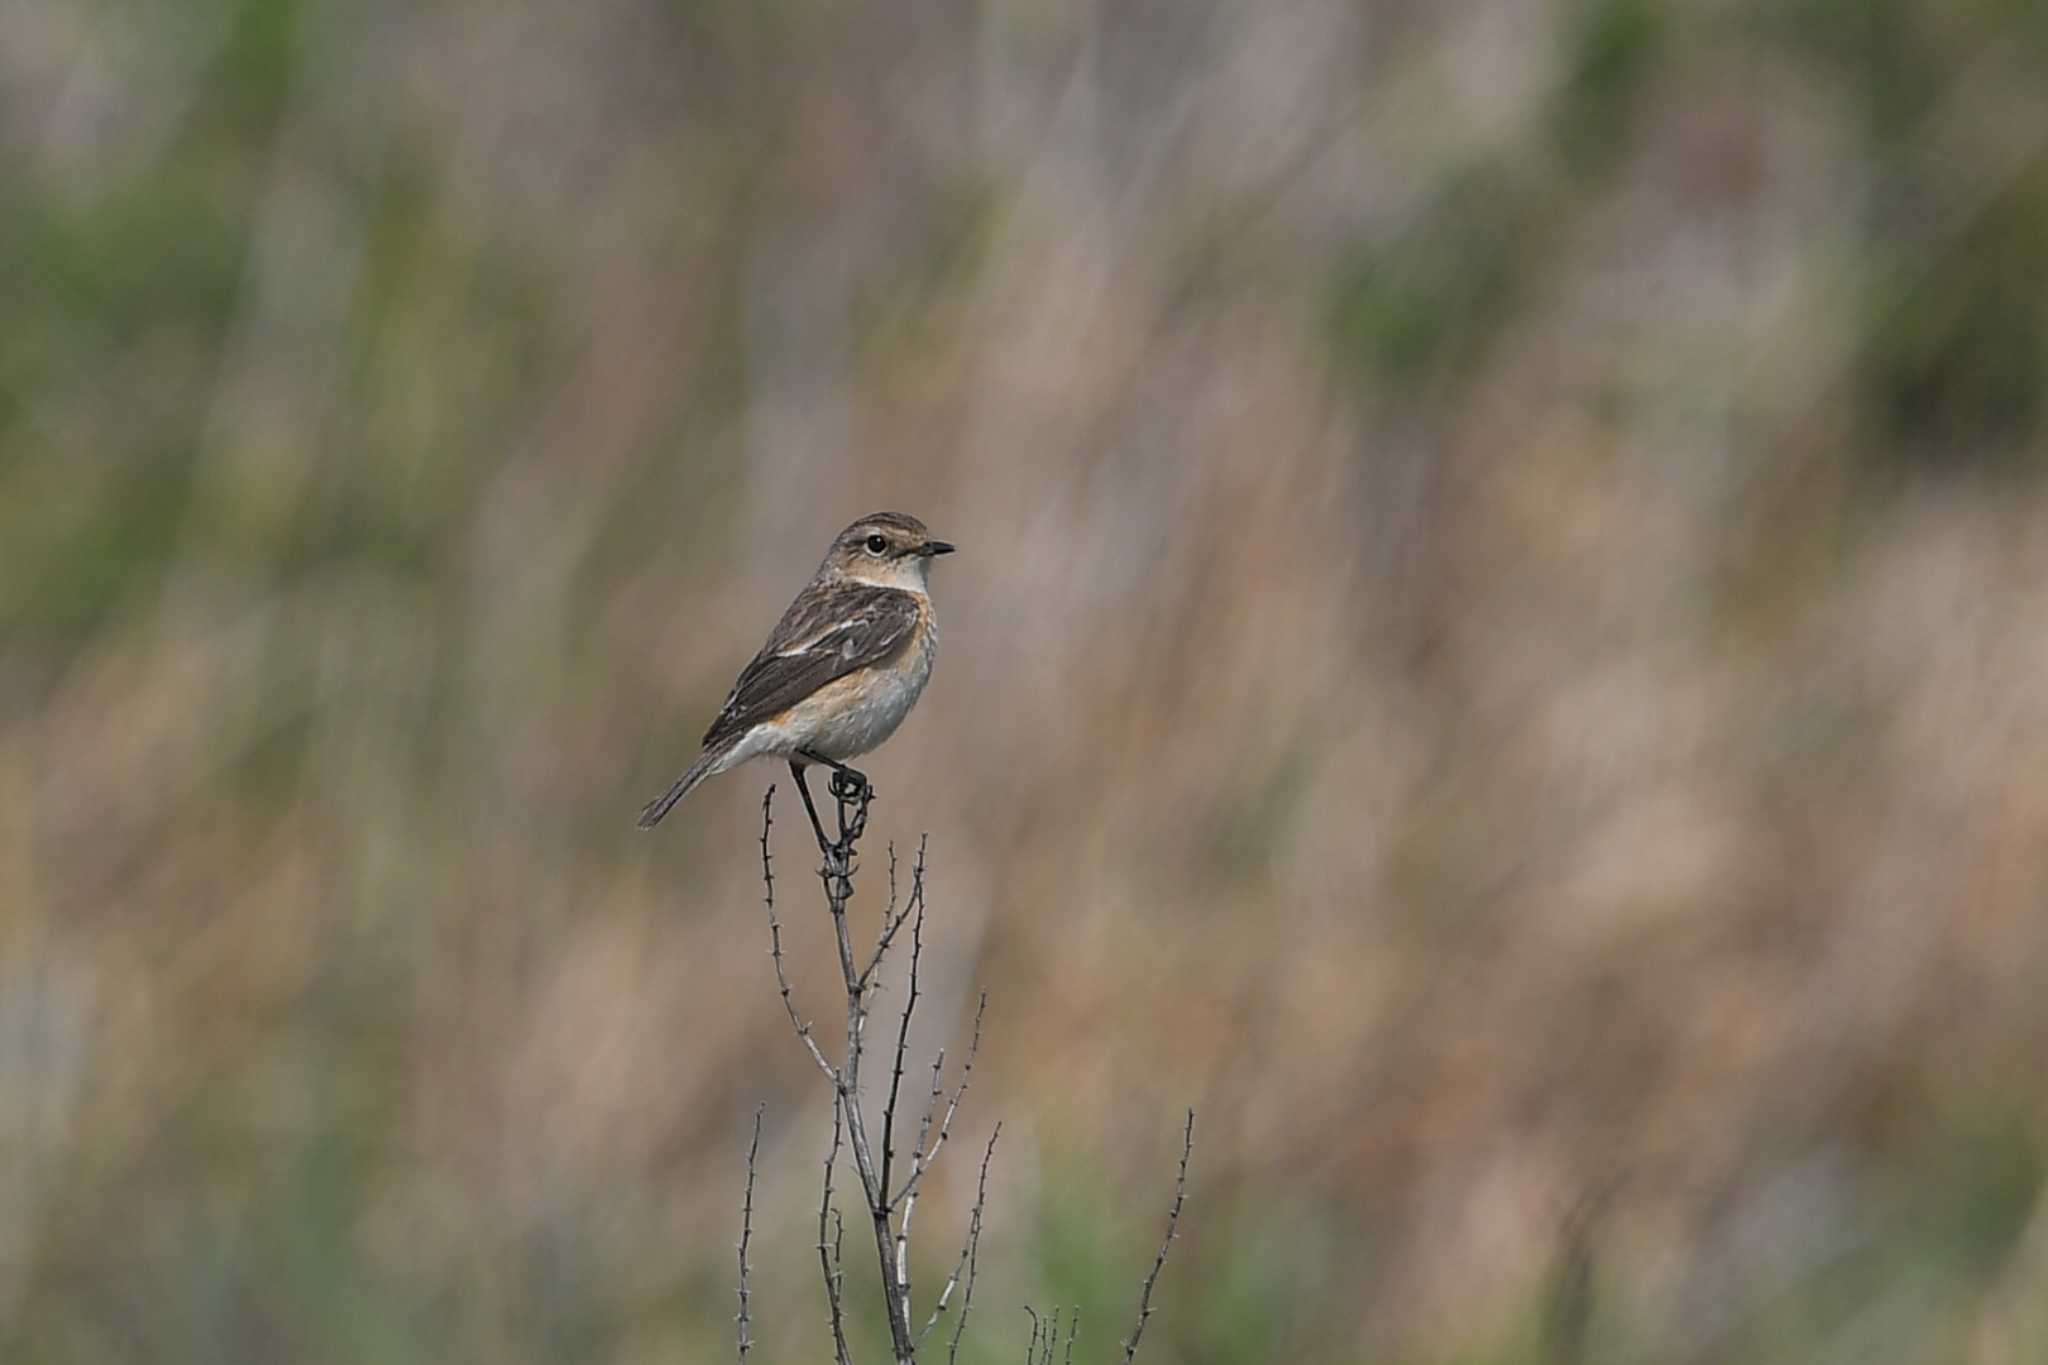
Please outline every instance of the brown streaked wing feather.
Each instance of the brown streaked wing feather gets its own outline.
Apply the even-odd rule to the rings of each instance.
[[[918,619],[917,599],[908,592],[862,584],[842,583],[807,587],[792,603],[766,643],[742,673],[703,739],[707,746],[738,735],[799,702],[833,680],[887,659],[911,637]]]

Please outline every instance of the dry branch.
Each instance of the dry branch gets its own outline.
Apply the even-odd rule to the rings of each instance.
[[[970,1211],[969,1225],[960,1260],[939,1296],[930,1319],[920,1333],[919,1341],[930,1332],[946,1309],[955,1285],[961,1283],[962,1268],[964,1264],[965,1278],[961,1307],[949,1348],[948,1361],[951,1365],[957,1355],[971,1309],[974,1285],[978,1264],[978,1245],[986,1205],[988,1171],[1001,1129],[999,1121],[991,1132],[980,1167],[976,1196]]]
[[[1152,1312],[1151,1297],[1171,1246],[1177,1237],[1177,1228],[1184,1202],[1187,1170],[1193,1143],[1194,1112],[1191,1108],[1186,1115],[1183,1146],[1166,1232],[1151,1269],[1143,1282],[1137,1322],[1124,1344],[1124,1361],[1126,1365],[1133,1360],[1144,1329]]]
[[[789,1019],[800,1041],[806,1046],[815,1062],[837,1088],[840,1080],[838,1071],[827,1059],[813,1036],[810,1024],[802,1019],[795,1006],[783,958],[781,928],[776,912],[769,837],[772,826],[772,802],[776,786],[771,782],[764,795],[762,832],[760,837],[761,859],[765,890],[764,899],[770,929],[771,955],[782,1002]]]
[[[834,1205],[834,1176],[843,1130],[841,1102],[835,1094],[832,1141],[825,1163],[818,1226],[818,1250],[837,1365],[852,1365],[844,1331],[843,1280],[840,1233],[842,1228],[838,1212]]]
[[[751,1241],[753,1200],[757,1169],[757,1160],[764,1106],[757,1106],[746,1161],[746,1177],[742,1216],[742,1231],[738,1247],[738,1275],[737,1356],[743,1365],[752,1347],[748,1250]]]
[[[918,1347],[961,1293],[947,1360],[956,1359],[972,1306],[990,1167],[1001,1126],[997,1124],[985,1147],[961,1253],[921,1329],[913,1331],[912,1230],[920,1188],[950,1139],[979,1053],[988,995],[979,994],[971,1035],[956,1083],[949,1094],[944,1084],[945,1050],[937,1051],[907,1170],[898,1182],[903,1090],[913,1018],[923,995],[921,981],[926,903],[926,840],[920,839],[907,894],[899,898],[895,847],[889,849],[889,897],[873,947],[864,964],[856,959],[847,909],[854,893],[858,841],[866,827],[874,791],[865,782],[842,772],[832,779],[838,838],[829,838],[812,810],[822,860],[818,872],[832,929],[846,1006],[843,1051],[835,1062],[797,1007],[783,952],[771,852],[773,783],[763,797],[760,855],[775,981],[790,1027],[833,1088],[833,1133],[823,1170],[817,1247],[837,1365],[851,1365],[844,1298],[843,1221],[835,1202],[837,1165],[841,1150],[848,1152],[874,1239],[882,1298],[896,1365],[913,1365]],[[860,1090],[870,1007],[888,953],[906,924],[911,928],[911,946],[881,1111],[879,1145],[873,1141]],[[750,1148],[741,1250],[741,1365],[752,1345],[746,1250],[750,1237],[755,1149]],[[1163,1244],[1141,1293],[1139,1320],[1124,1351],[1128,1363],[1151,1311],[1150,1298],[1167,1254]],[[1042,1338],[1034,1332],[1034,1365],[1050,1365],[1062,1334],[1057,1313]],[[1166,1242],[1176,1235],[1192,1138],[1191,1111]],[[1079,1313],[1068,1319],[1064,1340],[1070,1361]]]

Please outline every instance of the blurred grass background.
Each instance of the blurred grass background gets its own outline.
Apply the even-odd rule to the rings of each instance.
[[[632,830],[832,531],[870,509],[913,510],[963,549],[938,572],[944,655],[915,721],[868,765],[882,794],[863,901],[877,903],[881,838],[933,837],[928,1048],[958,1036],[986,984],[990,1034],[953,1158],[919,1222],[936,1288],[989,1124],[1003,1119],[970,1358],[1011,1359],[1029,1330],[1016,1304],[1080,1304],[1090,1359],[1124,1333],[1168,1200],[1182,1104],[1202,1115],[1188,1215],[1143,1352],[1152,1362],[2033,1361],[2048,1358],[2048,483],[2048,11],[2035,0],[1052,0],[596,0],[574,8],[467,0],[13,0],[0,25],[0,1353],[24,1362],[676,1361],[728,1350],[741,1154],[755,1103],[768,1104],[755,1263],[756,1360],[819,1359],[828,1349],[810,1242],[828,1106],[772,995],[752,840],[765,768],[708,786],[653,838]],[[829,1015],[829,968],[790,803],[778,842],[807,1009]]]

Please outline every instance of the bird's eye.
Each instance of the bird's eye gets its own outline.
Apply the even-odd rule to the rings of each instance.
[[[865,547],[872,554],[881,555],[887,548],[887,541],[881,534],[872,534],[865,540]]]

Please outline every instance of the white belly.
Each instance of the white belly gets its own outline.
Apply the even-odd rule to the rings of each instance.
[[[896,670],[875,670],[845,703],[810,720],[811,738],[802,746],[842,762],[875,749],[895,732],[920,696],[931,674],[932,652],[928,649],[915,650]]]

